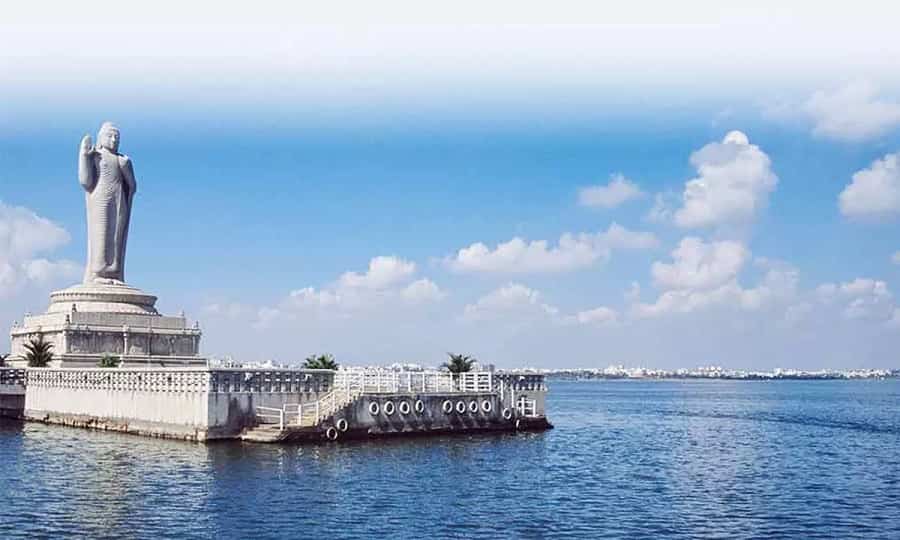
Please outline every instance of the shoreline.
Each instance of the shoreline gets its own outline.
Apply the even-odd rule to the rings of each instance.
[[[758,382],[801,381],[816,381],[820,382],[833,381],[875,381],[896,380],[900,379],[900,375],[861,377],[843,377],[839,376],[827,377],[805,376],[757,377],[750,376],[746,377],[729,376],[713,377],[691,376],[678,376],[656,377],[651,376],[641,377],[617,376],[572,376],[545,374],[547,381],[583,382],[592,381],[648,381],[669,382],[692,381],[725,381]]]

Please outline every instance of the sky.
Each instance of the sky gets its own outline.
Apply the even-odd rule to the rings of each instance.
[[[895,7],[879,1],[834,8],[816,3],[631,2],[614,8],[582,2],[457,3],[439,8],[410,2],[303,4],[259,1],[253,4],[158,2],[144,8],[118,5],[102,14],[77,3],[37,2],[6,8],[0,26],[0,327],[46,309],[49,293],[80,281],[85,257],[85,201],[77,179],[77,144],[109,119],[122,129],[120,151],[132,157],[138,185],[128,246],[126,281],[158,296],[160,311],[200,321],[203,354],[246,361],[299,362],[309,354],[330,352],[345,364],[440,363],[448,352],[466,353],[501,367],[604,367],[611,364],[668,368],[714,365],[741,369],[900,367],[900,76]]]

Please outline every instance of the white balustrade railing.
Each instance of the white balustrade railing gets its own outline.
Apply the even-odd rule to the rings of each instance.
[[[537,417],[537,401],[533,399],[526,398],[525,396],[521,396],[516,404],[516,408],[519,415],[527,417]]]
[[[285,425],[285,410],[282,408],[278,408],[259,406],[256,409],[256,415],[260,422],[260,423],[271,424],[277,424],[280,430],[283,430]]]
[[[0,367],[0,385],[9,385],[24,386],[26,379],[26,370],[23,369]]]
[[[445,392],[493,392],[493,374],[489,372],[471,372],[455,374],[447,372],[431,371],[354,370],[339,371],[335,374],[334,385],[335,390],[349,395],[354,392],[365,393],[387,393],[410,392],[428,393]]]
[[[465,392],[489,392],[493,391],[492,372],[466,372],[455,375],[457,384],[458,391]]]

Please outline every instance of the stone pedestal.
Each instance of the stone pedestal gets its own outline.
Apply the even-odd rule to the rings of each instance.
[[[123,366],[142,366],[153,367],[206,365],[206,359],[199,356],[201,332],[197,325],[189,326],[185,316],[172,317],[160,315],[155,308],[156,297],[128,285],[82,284],[51,293],[51,303],[46,313],[40,315],[26,316],[22,325],[11,329],[11,365],[24,366],[25,344],[39,335],[54,345],[52,367],[96,367],[103,355],[112,355],[121,359]]]

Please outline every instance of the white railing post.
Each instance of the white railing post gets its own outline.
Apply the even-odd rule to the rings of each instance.
[[[283,409],[279,411],[279,430],[282,431],[284,430],[284,411]]]

